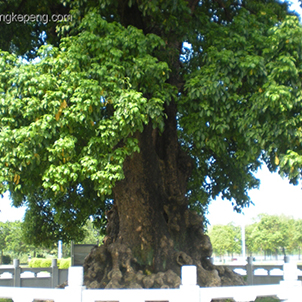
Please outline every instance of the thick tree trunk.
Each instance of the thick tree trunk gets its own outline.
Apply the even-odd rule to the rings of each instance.
[[[135,134],[139,141],[140,151],[127,159],[124,165],[125,179],[116,184],[114,191],[114,206],[107,215],[108,219],[107,234],[104,241],[104,245],[93,250],[85,262],[85,282],[88,287],[95,288],[117,288],[128,287],[132,288],[169,287],[177,287],[180,283],[180,269],[182,265],[189,264],[197,265],[198,271],[198,283],[203,286],[218,286],[224,283],[229,284],[238,283],[243,284],[242,280],[227,270],[213,266],[209,259],[212,253],[212,248],[209,238],[203,232],[202,218],[195,213],[188,210],[188,204],[185,196],[186,190],[186,184],[192,168],[191,160],[180,147],[177,139],[176,124],[176,108],[173,102],[166,109],[167,118],[164,133],[160,133],[149,124],[142,133]]]
[[[202,218],[195,213],[188,210],[188,202],[186,198],[187,182],[194,164],[191,159],[181,148],[178,141],[176,116],[177,112],[176,104],[172,100],[165,108],[166,118],[164,132],[160,133],[149,124],[142,133],[136,133],[136,137],[139,141],[140,153],[136,153],[125,161],[124,168],[125,179],[117,183],[114,189],[114,206],[107,215],[108,219],[107,232],[103,246],[94,249],[86,259],[84,266],[86,286],[93,288],[126,288],[178,287],[180,283],[180,269],[182,265],[193,264],[197,266],[198,272],[198,283],[202,286],[218,286],[222,284],[243,284],[243,280],[229,270],[221,267],[214,267],[210,261],[212,247],[209,238],[203,232]],[[148,26],[150,20],[145,19],[135,4],[129,8],[128,2],[120,1],[119,6],[124,26],[132,25],[142,29],[146,33],[152,32],[164,37],[160,30],[160,26]],[[168,82],[179,89],[182,81],[179,70],[180,66],[179,58],[182,46],[182,38],[177,39],[166,36],[167,50],[170,54],[168,65],[172,71]],[[192,0],[188,6],[192,9],[197,2]]]

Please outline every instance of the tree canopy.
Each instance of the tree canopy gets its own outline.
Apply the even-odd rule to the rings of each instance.
[[[9,191],[16,206],[26,203],[29,208],[25,220],[32,226],[34,217],[41,213],[48,222],[45,227],[63,231],[59,236],[77,236],[76,228],[70,228],[75,222],[80,225],[91,215],[102,219],[107,204],[111,205],[112,189],[117,181],[123,179],[123,163],[126,157],[140,150],[134,133],[141,132],[148,123],[163,132],[166,116],[164,105],[172,101],[177,103],[177,120],[179,140],[183,148],[193,159],[194,167],[188,183],[187,195],[192,206],[206,206],[208,200],[219,195],[232,201],[236,209],[249,204],[248,190],[257,187],[259,182],[252,174],[260,165],[261,160],[265,161],[271,171],[277,171],[287,176],[295,184],[300,177],[301,161],[301,29],[297,17],[288,15],[286,5],[271,1],[228,2],[210,1],[202,2],[181,0],[164,3],[156,1],[106,1],[95,4],[88,2],[67,4],[74,21],[57,27],[63,34],[58,47],[48,44],[41,46],[37,51],[38,61],[26,63],[17,56],[35,48],[22,40],[23,31],[14,34],[9,48],[3,44],[11,53],[1,51],[1,129],[0,136],[1,192]],[[134,20],[119,13],[123,4],[127,10],[140,10],[143,20]],[[10,47],[20,42],[20,48]],[[47,30],[47,42],[51,36]],[[7,40],[4,34],[2,41]]]
[[[287,12],[287,4],[271,0],[235,1],[201,1],[191,0],[155,1],[112,0],[58,2],[55,7],[49,6],[51,13],[66,11],[72,15],[72,21],[58,23],[54,34],[53,25],[30,22],[26,25],[31,33],[36,29],[35,40],[25,31],[16,31],[6,44],[7,34],[1,38],[0,69],[0,193],[9,190],[15,206],[26,204],[28,208],[25,219],[30,240],[35,244],[48,243],[59,239],[68,240],[82,236],[80,229],[90,215],[102,226],[108,218],[103,256],[111,254],[113,267],[104,269],[115,272],[98,280],[98,286],[121,287],[118,250],[127,260],[121,262],[128,272],[145,269],[157,272],[187,263],[197,263],[199,271],[199,283],[205,285],[222,284],[208,260],[211,253],[211,244],[203,233],[200,217],[187,209],[205,211],[209,200],[221,194],[232,202],[236,211],[251,203],[248,190],[260,185],[253,175],[263,160],[271,171],[278,171],[296,184],[300,178],[302,161],[301,78],[301,62],[302,30],[297,17]],[[38,15],[48,3],[42,1],[32,10]],[[24,61],[20,55],[30,58],[36,55],[36,60]],[[24,34],[31,41],[39,41],[33,44],[24,42]],[[132,284],[127,277],[123,282]]]

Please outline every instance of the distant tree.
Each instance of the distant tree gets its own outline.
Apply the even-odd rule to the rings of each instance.
[[[20,221],[10,222],[9,221],[4,223],[0,221],[0,251],[1,255],[5,253],[18,258],[23,257],[29,255],[34,256],[41,255],[46,256],[50,254],[57,254],[57,242],[53,243],[49,248],[37,247],[27,242],[26,229],[26,224]],[[83,228],[84,239],[78,242],[79,243],[86,244],[97,243],[97,241],[102,241],[103,237],[95,227],[90,219],[89,219]],[[70,245],[67,244],[66,248],[70,251]]]
[[[8,236],[10,230],[9,229],[8,223],[0,222],[0,258],[0,264],[2,264],[3,258],[3,253],[6,249],[7,245],[6,241],[6,237]]]
[[[209,231],[209,235],[212,243],[213,249],[213,251],[216,255],[221,256],[226,255],[226,253],[231,254],[240,253],[241,249],[241,236],[240,227],[237,227],[232,224],[227,224],[229,225],[214,225]]]
[[[0,223],[0,250],[1,250],[5,249],[6,245],[6,243],[5,239],[7,235],[8,231],[7,225],[5,223],[1,222]]]
[[[289,245],[289,249],[292,251],[298,251],[299,255],[299,261],[301,257],[302,239],[302,219],[298,219],[298,220],[293,221],[293,227],[292,225],[293,232],[291,232],[290,236]]]
[[[22,230],[22,222],[20,221],[16,221],[14,222],[10,222],[6,223],[8,228],[9,228],[9,231],[5,238],[6,246],[6,251],[10,253],[16,258],[20,257],[23,254],[28,254],[32,251],[32,246],[30,246],[25,242]]]
[[[246,225],[245,228],[245,242],[248,254],[249,253],[251,257],[253,253],[259,253],[259,247],[256,245],[252,236],[253,231],[256,226],[256,222],[255,222],[252,224]]]
[[[262,214],[258,216],[260,220],[249,228],[249,249],[252,251],[263,251],[267,253],[272,253],[277,256],[279,252],[282,252],[285,257],[286,255],[286,251],[290,245],[290,239],[293,234],[293,221],[290,217],[273,215]]]

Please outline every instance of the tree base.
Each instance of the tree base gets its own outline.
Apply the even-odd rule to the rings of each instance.
[[[198,263],[194,263],[191,257],[183,252],[175,252],[175,267],[164,272],[151,273],[147,268],[141,266],[132,255],[131,251],[126,245],[113,243],[108,246],[104,245],[93,248],[91,252],[86,258],[84,264],[84,270],[85,274],[84,283],[87,288],[105,288],[107,289],[114,288],[118,289],[123,288],[147,289],[152,288],[178,288],[181,283],[180,275],[181,265],[196,265],[198,276],[197,281],[199,286],[205,287],[216,286],[245,285],[243,278],[226,267],[213,265],[209,259],[204,259]]]

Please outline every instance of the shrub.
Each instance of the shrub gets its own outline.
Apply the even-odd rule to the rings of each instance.
[[[32,258],[29,262],[29,267],[34,268],[38,268],[42,267],[42,263],[43,259],[39,258]]]
[[[71,258],[66,258],[68,259],[58,259],[58,263],[59,269],[68,269],[71,265]]]
[[[36,258],[32,258],[29,263],[29,267],[33,268],[50,267],[51,267],[52,262],[52,258],[44,259]],[[67,269],[71,264],[71,258],[66,258],[68,259],[58,259],[57,262],[59,269]]]
[[[50,258],[46,259],[34,258],[30,260],[28,265],[30,266],[28,267],[51,267],[52,261],[52,259]],[[68,259],[58,259],[58,265],[59,269],[69,268],[69,267],[71,264],[71,258],[66,258]]]
[[[43,259],[41,262],[41,267],[51,267],[52,261],[52,259]]]
[[[12,261],[11,257],[8,255],[3,255],[2,258],[2,263],[5,264],[10,264]]]

